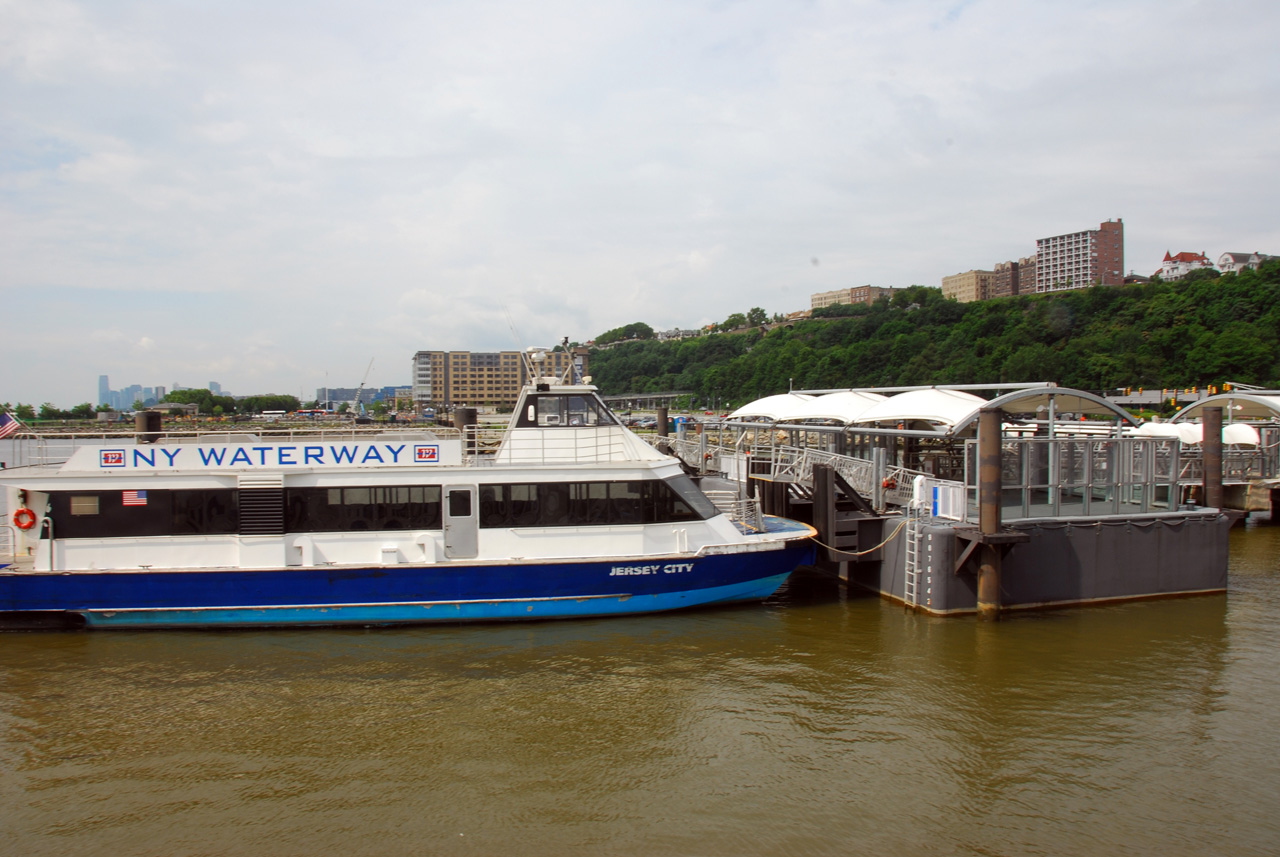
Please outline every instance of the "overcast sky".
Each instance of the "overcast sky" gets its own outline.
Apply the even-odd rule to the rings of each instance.
[[[862,284],[939,286],[942,276],[1034,253],[1036,239],[1125,219],[1127,268],[1149,275],[1168,251],[1280,251],[1280,60],[1280,3],[1164,0],[911,2],[689,2],[578,0],[352,2],[241,0],[0,0],[0,309],[6,346],[0,401],[71,405],[97,399],[97,375],[109,374],[112,387],[219,383],[235,394],[280,392],[312,397],[319,386],[356,386],[373,359],[370,385],[408,384],[411,355],[421,349],[501,350],[581,339],[639,320],[660,328],[701,326],[758,305],[771,313],[808,308],[810,293]]]

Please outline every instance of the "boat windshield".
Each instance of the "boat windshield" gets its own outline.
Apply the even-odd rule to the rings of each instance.
[[[524,406],[515,423],[516,427],[585,427],[618,424],[616,418],[598,398],[589,395],[575,394],[541,393],[529,395],[524,402]]]

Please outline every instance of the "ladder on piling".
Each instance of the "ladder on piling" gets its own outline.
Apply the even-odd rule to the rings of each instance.
[[[906,508],[907,517],[905,539],[904,588],[904,605],[914,608],[919,606],[919,583],[921,568],[919,551],[920,537],[924,515],[924,507],[912,501]]]

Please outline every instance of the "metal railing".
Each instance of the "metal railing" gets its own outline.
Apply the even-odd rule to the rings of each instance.
[[[1183,485],[1188,481],[1181,444],[1174,438],[1005,438],[1002,444],[1001,499],[1003,520],[1149,513],[1178,509]],[[966,499],[970,516],[976,514],[978,499],[978,441],[966,441]]]
[[[1150,513],[1179,508],[1187,487],[1203,483],[1203,463],[1199,447],[1182,444],[1175,438],[1063,436],[1055,437],[1005,437],[1003,441],[1003,517],[1009,519],[1088,515]],[[936,502],[934,516],[977,520],[976,440],[957,441],[957,470],[964,474],[962,483],[936,479],[930,474],[882,462],[883,453],[871,448],[871,459],[842,455],[821,447],[832,445],[788,446],[776,443],[779,432],[759,431],[739,438],[739,447],[708,446],[704,440],[674,439],[670,449],[689,464],[745,481],[747,470],[740,465],[746,451],[755,462],[767,461],[769,478],[810,486],[813,465],[828,464],[877,508],[910,504],[916,479],[924,477],[923,491],[932,493]],[[1223,484],[1241,484],[1280,477],[1280,426],[1262,426],[1258,449],[1229,447],[1223,450]]]
[[[502,447],[504,456],[508,455],[522,464],[541,465],[575,464],[630,460],[635,458],[623,429],[618,427],[518,429],[474,427],[466,428],[464,435],[464,456],[469,464],[490,464]]]
[[[757,499],[749,497],[741,497],[732,491],[711,490],[705,492],[717,510],[727,515],[731,521],[747,532],[764,532],[765,526],[760,505]]]

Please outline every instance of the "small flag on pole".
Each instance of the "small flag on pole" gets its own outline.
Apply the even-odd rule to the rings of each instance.
[[[122,502],[124,506],[147,506],[147,492],[144,490],[127,490],[123,492],[123,498]]]
[[[21,422],[8,413],[0,414],[0,439],[14,433],[24,427]]]

